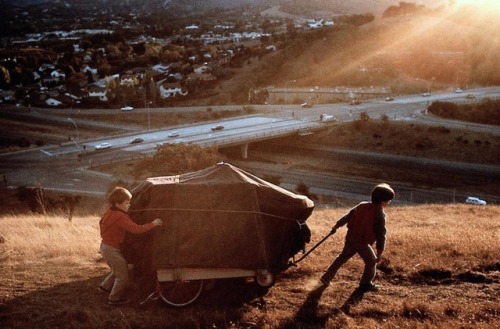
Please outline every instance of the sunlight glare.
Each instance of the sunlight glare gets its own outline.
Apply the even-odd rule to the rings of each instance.
[[[496,0],[455,0],[455,4],[459,6],[466,5],[470,5],[478,8],[483,10],[496,11],[500,11],[500,1]]]

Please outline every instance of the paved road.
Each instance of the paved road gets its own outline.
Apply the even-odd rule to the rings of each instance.
[[[265,118],[257,116],[260,121],[255,124],[249,124],[245,119],[232,121],[223,132],[214,132],[209,129],[213,124],[204,124],[194,127],[173,128],[158,132],[142,132],[95,141],[86,141],[82,143],[71,142],[64,145],[0,155],[0,173],[5,173],[8,185],[16,186],[23,185],[40,185],[47,189],[57,190],[80,194],[103,195],[115,178],[91,170],[92,163],[107,161],[111,158],[131,155],[142,156],[152,150],[158,141],[171,139],[164,136],[176,129],[189,137],[180,136],[171,140],[183,141],[197,135],[204,134],[208,138],[215,139],[230,133],[230,129],[245,129],[249,126],[260,127],[273,122],[273,118],[280,118],[279,122],[296,121],[317,123],[321,114],[332,114],[340,121],[349,121],[358,117],[360,112],[366,112],[372,117],[386,115],[393,120],[415,121],[446,126],[464,125],[464,123],[434,118],[424,115],[427,102],[438,99],[463,99],[465,95],[458,95],[452,92],[424,98],[419,95],[405,97],[389,102],[382,100],[376,100],[353,106],[346,104],[316,105],[311,108],[303,109],[296,105],[284,106],[266,106],[264,111],[269,113]],[[374,182],[336,177],[336,183],[326,183],[324,175],[319,174],[287,171],[278,176],[286,175],[288,180],[285,184],[292,184],[302,177],[307,177],[309,181],[307,185],[313,187],[314,193],[350,195],[351,198],[356,199],[355,195],[366,197],[367,189]],[[94,145],[100,142],[110,140],[122,145],[120,149],[95,152],[85,157],[78,157],[83,144],[87,146],[85,152],[90,152]],[[429,202],[434,198],[419,197],[420,193],[413,188],[404,199],[410,202]],[[500,88],[487,88],[474,91],[477,97],[490,97],[500,94]],[[467,128],[500,134],[498,127],[472,124],[466,124]],[[105,127],[106,123],[80,121],[74,123],[79,126],[96,125]],[[146,138],[143,145],[130,145],[130,140],[137,136]],[[50,119],[47,110],[34,111],[39,118]],[[121,125],[120,130],[137,132],[137,127]],[[372,157],[370,161],[389,161],[378,155],[364,155]],[[491,171],[491,175],[498,175],[498,168],[482,168]],[[408,166],[415,162],[415,158],[400,165]],[[147,139],[151,137],[152,145],[145,149]],[[450,200],[449,196],[439,196],[439,200]],[[430,165],[429,160],[418,160]],[[429,196],[429,191],[423,191],[422,194]],[[358,157],[362,155],[352,153],[352,157]],[[474,171],[483,166],[473,166]],[[147,111],[156,111],[161,109],[150,109]],[[51,119],[61,120],[60,116]],[[405,187],[401,185],[400,190],[404,191]],[[448,164],[451,169],[455,164]],[[207,110],[203,107],[197,110]],[[360,188],[353,188],[353,184]],[[190,129],[196,131],[186,132]]]
[[[482,183],[494,187],[500,185],[500,166],[480,165],[458,162],[429,159],[421,159],[410,157],[349,150],[341,150],[325,147],[298,147],[294,146],[286,147],[282,146],[279,151],[265,151],[259,150],[257,156],[262,159],[271,159],[275,161],[266,163],[254,161],[236,160],[234,164],[261,177],[275,177],[280,178],[280,185],[294,191],[299,183],[306,184],[312,194],[331,196],[344,199],[364,201],[371,190],[371,188],[380,181],[361,177],[350,177],[333,174],[335,165],[342,163],[368,163],[375,168],[384,168],[389,181],[397,191],[397,199],[393,202],[401,204],[438,203],[463,202],[470,193],[460,192],[453,188],[455,180],[461,180],[457,183],[478,187],[474,194],[486,199],[490,203],[500,203],[500,194],[487,194],[481,189]],[[430,177],[428,188],[418,187],[410,183],[403,183],[396,173],[392,175],[392,169],[410,171],[416,176]],[[331,164],[331,170],[322,166],[323,170],[308,169],[307,162],[318,162]],[[447,187],[432,182],[447,182]]]

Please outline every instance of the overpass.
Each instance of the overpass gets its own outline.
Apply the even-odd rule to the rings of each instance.
[[[329,125],[320,121],[290,120],[283,120],[277,128],[276,125],[269,127],[265,126],[253,127],[256,129],[246,132],[234,131],[228,130],[229,134],[220,137],[216,139],[200,139],[196,143],[203,146],[220,148],[224,147],[241,146],[241,155],[245,160],[248,156],[248,147],[251,142],[261,142],[266,140],[299,134],[300,135],[307,135],[319,130],[326,129]]]
[[[250,116],[246,117],[223,120],[214,123],[204,123],[200,124],[154,131],[131,135],[125,135],[107,138],[106,140],[84,142],[85,149],[90,150],[94,149],[96,145],[105,142],[110,143],[113,149],[119,148],[125,151],[142,153],[148,155],[153,154],[156,150],[157,145],[185,143],[218,148],[240,146],[242,158],[248,158],[248,147],[250,143],[299,134],[310,134],[316,131],[328,128],[332,122],[324,123],[318,119],[306,118],[297,119],[293,117],[289,118],[277,117]],[[144,142],[136,144],[131,144],[131,140],[135,138],[141,138]],[[218,130],[212,130],[216,126],[224,127]]]

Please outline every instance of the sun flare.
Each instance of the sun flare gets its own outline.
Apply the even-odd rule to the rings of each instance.
[[[464,6],[462,5],[473,6],[479,8],[483,10],[493,11],[497,12],[500,11],[500,1],[496,0],[454,0],[455,4],[458,6]]]

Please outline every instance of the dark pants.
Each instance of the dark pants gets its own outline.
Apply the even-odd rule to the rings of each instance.
[[[343,265],[351,258],[358,253],[363,260],[365,264],[363,273],[360,280],[360,284],[371,284],[373,279],[375,278],[376,270],[376,257],[375,253],[372,248],[369,244],[363,243],[354,242],[346,240],[344,247],[342,251],[328,268],[322,276],[322,280],[330,281],[334,278],[341,266]]]

